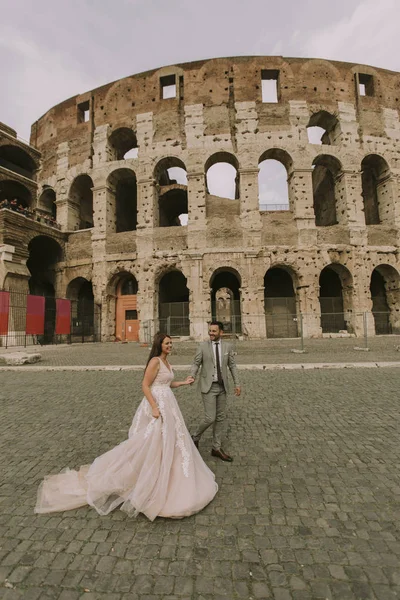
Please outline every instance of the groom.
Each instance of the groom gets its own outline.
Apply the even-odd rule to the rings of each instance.
[[[241,392],[232,344],[222,341],[223,333],[223,324],[218,321],[212,321],[209,326],[209,341],[200,343],[191,370],[191,375],[194,382],[200,366],[201,366],[200,388],[204,405],[204,418],[202,422],[197,428],[192,436],[193,441],[197,448],[201,436],[207,428],[213,425],[213,432],[212,455],[228,462],[232,462],[232,457],[225,453],[221,447],[221,441],[225,428],[226,394],[228,390],[228,367],[231,373],[234,383],[234,392],[237,397]]]

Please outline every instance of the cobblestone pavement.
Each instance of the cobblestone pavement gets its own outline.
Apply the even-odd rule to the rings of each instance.
[[[297,339],[276,339],[249,341],[234,341],[238,355],[237,360],[240,364],[257,363],[267,364],[294,363],[351,362],[378,362],[393,361],[400,362],[400,336],[378,336],[368,340],[369,351],[354,350],[365,346],[365,340],[360,338],[314,339],[305,340],[305,353],[291,352],[301,350],[301,341]],[[39,364],[45,366],[53,366],[136,365],[145,364],[150,349],[137,343],[111,343],[93,343],[52,346],[27,346],[27,352],[41,352],[42,360]],[[190,364],[193,358],[197,346],[196,342],[186,342],[174,341],[173,355],[170,362],[177,364]],[[14,352],[15,348],[5,349],[0,347],[0,354],[7,352]]]
[[[2,372],[0,398],[2,409],[1,429],[0,530],[0,597],[5,600],[159,600],[214,600],[247,599],[301,600],[316,599],[353,600],[357,599],[384,600],[400,598],[400,518],[399,369],[348,369],[310,371],[242,372],[244,395],[229,402],[230,422],[226,447],[235,457],[231,465],[210,457],[210,435],[201,440],[201,454],[215,473],[221,489],[212,503],[199,514],[183,520],[156,519],[152,524],[143,515],[134,520],[117,510],[105,518],[88,508],[50,515],[33,515],[37,487],[43,475],[90,462],[126,437],[132,415],[140,399],[140,372],[16,373]],[[189,427],[200,419],[201,404],[195,387],[179,389],[177,395]]]

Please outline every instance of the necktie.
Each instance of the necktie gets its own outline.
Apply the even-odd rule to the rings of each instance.
[[[223,380],[222,376],[220,360],[219,349],[219,343],[217,342],[215,343],[216,355],[216,364],[217,376],[218,384],[223,385]]]

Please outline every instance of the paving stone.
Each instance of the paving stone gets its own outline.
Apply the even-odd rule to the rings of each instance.
[[[33,509],[38,482],[44,474],[89,463],[93,458],[123,440],[140,397],[132,401],[132,391],[140,387],[140,372],[29,373],[2,373],[4,419],[0,425],[0,447],[7,469],[0,485],[0,591],[21,598],[19,585],[34,598],[51,600],[85,598],[138,600],[159,598],[209,600],[264,597],[297,600],[354,600],[363,598],[377,600],[400,597],[400,513],[397,502],[400,491],[400,479],[397,468],[400,457],[396,426],[400,416],[397,398],[400,380],[400,369],[242,372],[244,394],[229,405],[228,447],[235,459],[231,466],[210,459],[210,435],[206,433],[199,450],[216,475],[221,490],[213,502],[198,515],[180,521],[131,519],[119,511],[102,518],[89,507],[56,515],[33,515]],[[190,427],[199,420],[202,411],[197,389],[177,390],[182,411]]]

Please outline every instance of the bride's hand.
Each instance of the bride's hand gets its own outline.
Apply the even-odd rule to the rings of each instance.
[[[195,381],[194,377],[189,375],[186,379],[184,383],[187,384],[191,385]]]
[[[156,406],[155,405],[152,409],[152,414],[153,418],[154,418],[158,419],[160,416],[160,412],[158,407]]]

